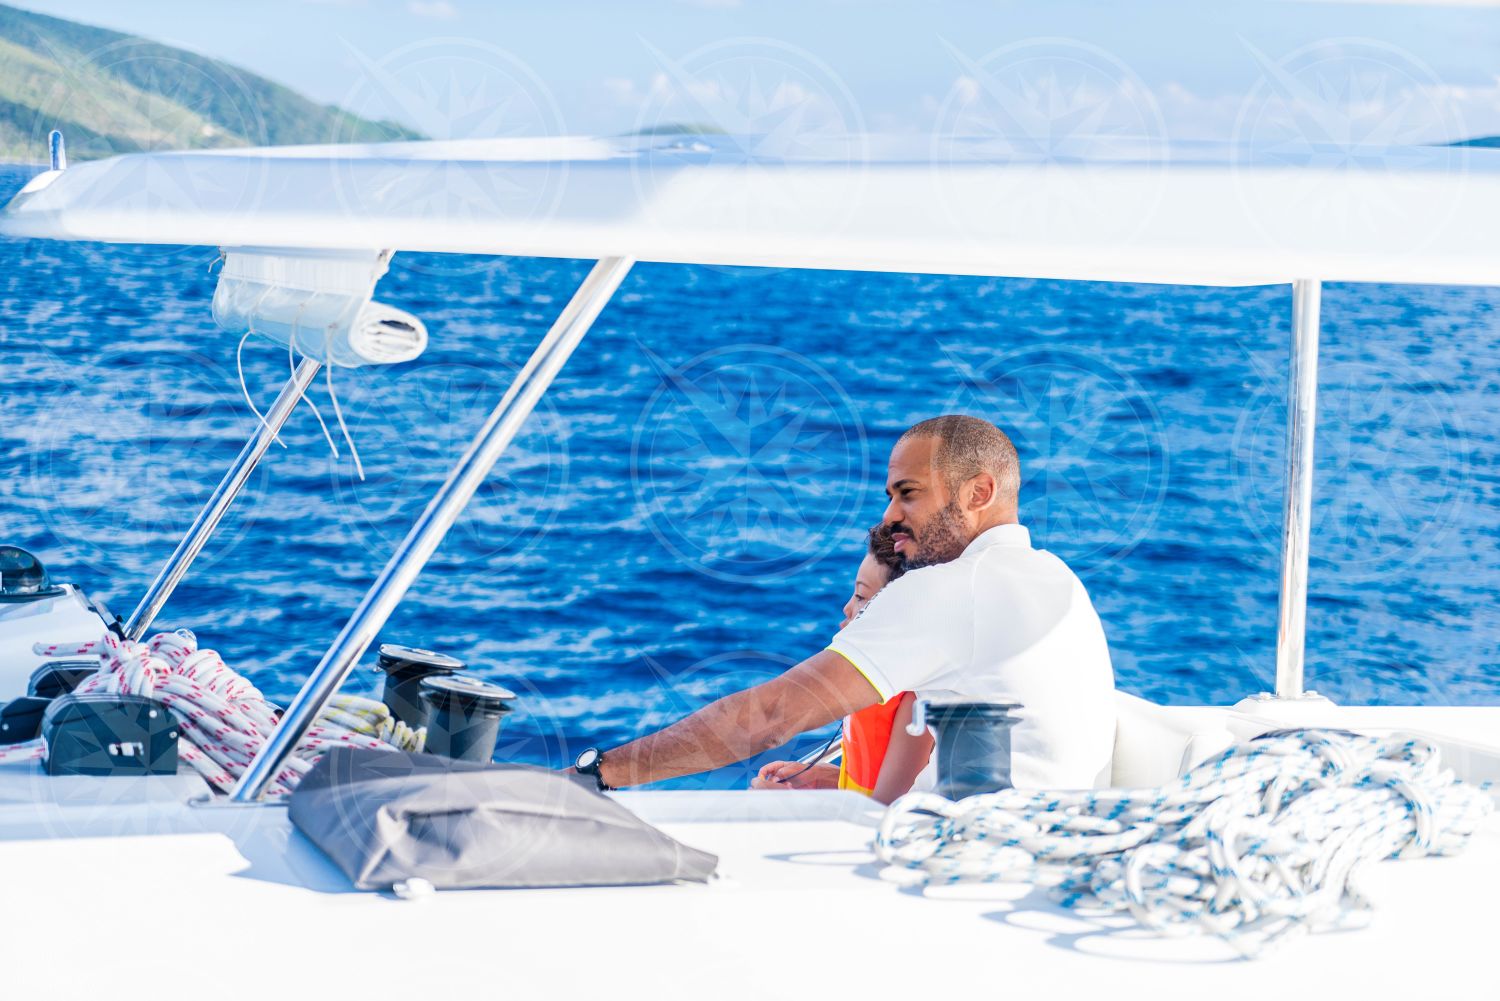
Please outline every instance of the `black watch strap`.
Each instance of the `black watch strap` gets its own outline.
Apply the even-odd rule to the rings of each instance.
[[[599,791],[603,792],[613,790],[603,780],[601,771],[605,753],[595,748],[590,748],[578,756],[580,760],[592,751],[591,759],[587,763],[581,764],[575,759],[574,770],[580,774],[589,775],[593,777]]]

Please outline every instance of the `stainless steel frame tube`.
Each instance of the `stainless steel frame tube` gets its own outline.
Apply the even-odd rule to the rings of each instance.
[[[259,799],[330,697],[335,694],[389,617],[445,535],[516,434],[633,264],[626,258],[604,258],[596,264],[483,425],[466,452],[406,536],[289,707],[261,753],[252,761],[230,795],[231,801],[243,803]]]
[[[1308,568],[1312,504],[1321,285],[1318,281],[1300,280],[1293,283],[1293,323],[1290,360],[1287,439],[1287,468],[1282,541],[1275,694],[1280,698],[1298,698],[1304,694],[1304,666]]]
[[[256,433],[246,444],[214,491],[188,531],[124,625],[124,633],[127,639],[138,640],[142,638],[211,535],[322,367],[321,362],[303,358],[268,410]]]

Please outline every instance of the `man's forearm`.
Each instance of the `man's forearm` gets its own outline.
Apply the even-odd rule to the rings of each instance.
[[[754,689],[722,698],[662,730],[608,751],[600,768],[604,782],[611,787],[631,786],[710,770],[741,761],[790,740],[797,733],[796,722],[778,718],[763,709]]]
[[[611,787],[625,787],[706,771],[741,761],[786,742],[799,733],[819,727],[879,700],[879,694],[854,666],[838,654],[825,649],[777,677],[756,687],[724,697],[661,731],[605,752],[601,767],[601,779]]]

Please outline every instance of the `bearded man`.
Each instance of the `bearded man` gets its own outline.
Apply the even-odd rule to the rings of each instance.
[[[883,525],[908,572],[889,584],[824,648],[770,681],[724,697],[654,734],[613,749],[583,751],[574,767],[609,789],[709,770],[741,761],[857,710],[911,690],[919,696],[1023,704],[1012,738],[1012,779],[1017,788],[1084,788],[1107,782],[1115,730],[1114,682],[1105,634],[1085,587],[1059,557],[1032,547],[1028,530],[1019,523],[1020,466],[1016,450],[1006,434],[988,421],[966,416],[943,416],[921,422],[902,434],[889,460]],[[915,786],[931,788],[932,765]]]

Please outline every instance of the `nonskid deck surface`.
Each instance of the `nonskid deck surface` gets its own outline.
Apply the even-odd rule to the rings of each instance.
[[[880,811],[868,799],[845,792],[626,792],[614,794],[632,810],[686,843],[719,854],[721,877],[712,884],[588,889],[442,892],[414,902],[350,890],[348,882],[289,822],[284,807],[189,806],[204,791],[199,779],[49,779],[34,765],[0,766],[0,866],[15,919],[3,940],[13,997],[128,997],[160,978],[167,944],[174,979],[212,985],[211,998],[264,997],[268,981],[283,982],[299,996],[334,996],[361,982],[384,996],[466,996],[477,989],[512,997],[797,998],[851,991],[882,998],[960,988],[1019,996],[1261,998],[1273,982],[1283,997],[1425,997],[1436,976],[1493,996],[1493,891],[1500,886],[1500,821],[1493,817],[1461,857],[1381,863],[1363,883],[1378,905],[1372,927],[1304,938],[1251,965],[1216,939],[1159,939],[1120,921],[1092,921],[1058,907],[1047,894],[1020,886],[980,886],[915,892],[878,868],[869,846]],[[226,976],[234,969],[261,971],[255,976]]]

